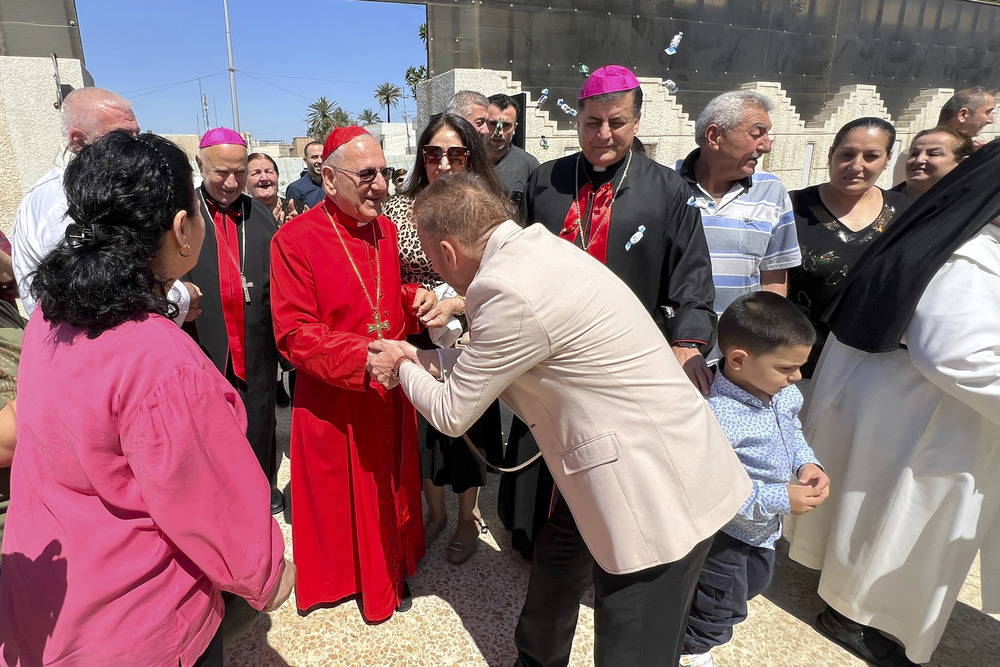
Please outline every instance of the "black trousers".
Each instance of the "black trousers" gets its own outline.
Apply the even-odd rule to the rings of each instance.
[[[772,578],[775,556],[774,550],[750,545],[719,531],[713,542],[698,580],[685,634],[684,653],[700,654],[731,640],[734,626],[747,618],[747,603],[767,588]]]
[[[193,667],[223,667],[224,661],[224,650],[222,633],[217,631],[212,640],[202,655],[194,663]]]
[[[579,611],[579,602],[592,582],[595,587],[595,666],[625,667],[675,665],[679,662],[690,603],[702,564],[712,542],[710,538],[700,543],[682,560],[625,575],[612,575],[596,565],[564,500],[559,498],[536,543],[526,599],[515,632],[515,642],[521,662],[528,667],[562,667],[568,664]]]

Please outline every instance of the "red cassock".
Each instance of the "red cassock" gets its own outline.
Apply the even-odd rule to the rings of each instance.
[[[291,434],[291,479],[293,551],[297,568],[296,599],[300,611],[357,595],[363,617],[369,622],[388,620],[401,600],[404,574],[412,574],[424,553],[416,412],[399,388],[386,391],[365,373],[368,345],[377,335],[368,328],[375,321],[358,273],[373,301],[376,297],[376,246],[382,286],[378,319],[389,323],[382,337],[399,340],[421,328],[411,308],[418,285],[401,285],[395,225],[384,216],[363,227],[327,200],[283,226],[275,235],[271,247],[271,299],[277,347],[299,371],[295,389]]]

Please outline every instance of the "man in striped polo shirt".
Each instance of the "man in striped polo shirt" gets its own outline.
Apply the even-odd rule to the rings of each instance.
[[[790,199],[785,188],[776,176],[756,170],[759,159],[771,150],[772,145],[769,137],[771,101],[759,93],[747,89],[724,93],[710,101],[695,123],[697,148],[674,167],[692,188],[688,204],[699,209],[711,256],[716,294],[714,309],[720,315],[730,303],[742,294],[760,290],[771,291],[787,297],[787,270],[800,264],[801,260]]]

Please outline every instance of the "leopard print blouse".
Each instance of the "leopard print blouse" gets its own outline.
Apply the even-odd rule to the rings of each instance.
[[[416,228],[412,221],[413,198],[403,195],[389,196],[382,213],[395,224],[397,229],[399,254],[402,280],[404,284],[417,284],[432,290],[443,282],[440,276],[433,271],[432,264],[421,248]]]

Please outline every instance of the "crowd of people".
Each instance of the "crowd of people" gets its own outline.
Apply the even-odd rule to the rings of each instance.
[[[974,559],[982,551],[984,608],[1000,610],[994,522],[1000,508],[1000,185],[1000,143],[975,139],[993,119],[995,95],[982,87],[961,91],[944,106],[938,125],[916,135],[905,158],[905,179],[890,190],[875,185],[891,163],[896,129],[881,117],[854,118],[838,131],[828,154],[829,181],[792,192],[757,165],[771,149],[771,100],[749,90],[722,93],[697,118],[694,150],[668,167],[641,151],[642,88],[627,67],[607,65],[589,74],[579,94],[579,152],[541,164],[513,143],[520,111],[516,98],[460,90],[421,133],[412,170],[390,169],[378,141],[361,127],[341,127],[304,147],[305,172],[280,195],[277,163],[225,127],[205,132],[196,159],[201,185],[179,147],[140,128],[127,99],[97,87],[70,92],[62,107],[66,150],[59,164],[26,192],[0,267],[0,494],[5,520],[0,567],[0,665],[71,664],[222,665],[223,620],[275,610],[293,594],[299,614],[354,600],[366,622],[377,624],[413,606],[408,579],[447,524],[446,487],[458,496],[458,520],[445,557],[457,567],[472,557],[486,528],[478,503],[489,465],[524,468],[502,475],[498,512],[515,549],[532,561],[528,589],[513,639],[518,666],[568,665],[582,596],[595,587],[595,664],[707,666],[772,579],[777,539],[790,539],[789,557],[822,572],[818,593],[827,604],[815,629],[871,664],[896,667],[929,661]],[[275,518],[289,501],[277,486],[276,406],[281,372],[291,372],[291,561]],[[505,444],[501,403],[514,414]]]

